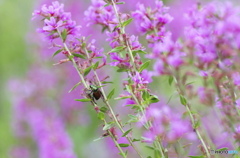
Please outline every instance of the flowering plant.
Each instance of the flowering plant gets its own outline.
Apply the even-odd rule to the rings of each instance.
[[[162,1],[154,1],[150,6],[139,1],[134,9],[125,13],[122,12],[124,6],[133,2],[121,2],[117,0],[92,0],[92,4],[85,12],[81,12],[84,20],[81,27],[74,21],[70,12],[66,12],[63,4],[56,1],[48,5],[44,4],[40,10],[34,11],[33,16],[34,22],[41,17],[41,27],[37,31],[43,35],[44,42],[49,44],[54,52],[51,56],[57,59],[58,70],[50,73],[48,69],[38,67],[30,72],[38,75],[45,80],[40,80],[29,72],[28,79],[23,85],[14,80],[13,85],[21,87],[24,92],[21,96],[17,95],[14,108],[18,122],[14,122],[17,131],[16,136],[20,139],[28,139],[34,142],[38,151],[31,151],[27,143],[23,146],[13,150],[14,157],[19,157],[17,150],[26,150],[25,157],[30,157],[36,154],[43,158],[75,157],[84,155],[77,152],[77,147],[73,151],[74,137],[68,136],[68,129],[74,129],[84,124],[91,126],[85,121],[81,122],[79,118],[86,120],[90,119],[86,114],[87,105],[91,105],[90,109],[96,111],[93,115],[101,126],[98,140],[104,139],[107,147],[114,149],[107,152],[105,157],[116,156],[116,152],[123,157],[160,157],[164,158],[171,157],[211,157],[210,150],[239,150],[240,134],[239,125],[240,113],[239,89],[240,85],[239,62],[240,37],[239,10],[229,2],[224,3],[214,2],[205,5],[195,4],[186,11],[186,16],[188,23],[184,26],[184,34],[174,39],[172,30],[168,27],[174,19],[169,12],[169,8],[164,5]],[[87,32],[100,32],[103,34],[93,39]],[[105,50],[98,45],[104,40],[107,44]],[[66,95],[66,85],[74,85]],[[31,137],[23,131],[26,127]]]

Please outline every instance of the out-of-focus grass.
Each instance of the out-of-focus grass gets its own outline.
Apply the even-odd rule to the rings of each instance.
[[[26,35],[27,30],[28,32],[29,26],[29,22],[31,17],[32,7],[32,2],[34,1],[28,0],[0,0],[0,13],[1,17],[0,28],[0,80],[0,127],[0,157],[5,158],[9,157],[8,154],[10,148],[15,141],[12,133],[11,126],[11,104],[10,106],[11,99],[11,95],[6,89],[8,81],[10,77],[18,76],[24,73],[27,68],[29,62],[29,58],[27,55],[27,47],[25,43]]]

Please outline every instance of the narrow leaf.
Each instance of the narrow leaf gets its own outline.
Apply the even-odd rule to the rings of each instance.
[[[81,81],[79,82],[72,87],[68,92],[68,93],[72,92],[75,88],[81,84]]]
[[[150,98],[149,103],[152,104],[150,103],[155,103],[159,102],[159,100],[157,96],[155,95],[150,95]]]
[[[84,76],[87,76],[91,70],[92,67],[90,66],[91,67],[87,67],[84,71]]]
[[[200,125],[200,121],[198,120],[194,125],[194,127],[192,128],[197,129]]]
[[[98,68],[99,62],[98,60],[93,66],[93,69],[96,70]]]
[[[106,137],[102,137],[98,138],[93,140],[94,141],[98,141],[104,139]]]
[[[125,132],[124,133],[122,136],[123,137],[125,137],[128,133],[132,131],[132,128],[130,129]]]
[[[132,52],[134,57],[135,55],[136,57],[137,52],[139,54],[146,54],[148,53],[142,50],[133,50]]]
[[[75,101],[86,102],[90,102],[92,100],[87,98],[86,98],[84,99],[75,99]]]
[[[102,84],[112,83],[114,82],[106,81],[102,81]]]
[[[106,115],[102,112],[99,112],[97,115],[98,119],[103,120],[104,120],[105,116]]]
[[[56,51],[52,56],[53,57],[60,53],[63,49],[60,49]]]
[[[114,122],[110,122],[106,124],[105,125],[103,128],[103,130],[107,130],[113,127],[114,126]]]
[[[105,7],[112,5],[110,4],[112,3],[108,3],[103,6]]]
[[[109,110],[105,107],[101,107],[100,110],[101,112],[105,113]]]
[[[121,46],[113,48],[110,52],[118,52],[122,51],[125,47],[126,46]]]
[[[139,69],[139,72],[141,72],[145,69],[150,65],[150,60],[147,61],[142,65],[141,66]]]
[[[64,43],[65,42],[67,37],[67,30],[65,29],[61,32],[61,36]]]
[[[130,24],[131,23],[133,19],[131,18],[127,20],[122,23],[123,28],[124,27]]]
[[[153,150],[155,150],[155,148],[150,146],[144,146],[147,148]]]
[[[113,99],[118,100],[119,100],[131,98],[131,96],[123,96],[125,97],[119,97]]]
[[[83,55],[75,53],[72,53],[73,56],[76,57],[80,58],[85,59],[85,57]]]
[[[122,144],[124,143],[118,145],[121,147],[128,147],[130,145],[128,144]]]
[[[180,96],[180,101],[182,105],[186,105],[187,103],[187,101],[185,97],[181,95]]]
[[[117,5],[121,4],[125,4],[125,2],[120,2],[116,3]]]
[[[135,139],[134,137],[133,142],[140,141],[140,139]]]
[[[111,90],[107,97],[107,100],[110,100],[114,94],[115,88]]]
[[[172,77],[174,76],[169,76],[168,82],[171,87],[171,83],[172,84],[174,78]]]

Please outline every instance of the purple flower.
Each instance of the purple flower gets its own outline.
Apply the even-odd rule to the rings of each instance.
[[[43,30],[46,31],[50,32],[55,30],[61,26],[62,26],[63,22],[64,21],[59,20],[61,21],[56,22],[56,19],[52,17],[50,17],[50,20],[46,19],[44,21],[46,26],[43,27]]]
[[[49,5],[48,7],[45,5],[43,5],[40,11],[34,11],[33,16],[42,16],[45,18],[44,23],[44,25],[42,29],[38,29],[38,32],[43,33],[48,40],[50,40],[51,43],[54,39],[59,38],[59,32],[62,34],[66,34],[66,36],[71,35],[76,37],[77,39],[79,35],[79,31],[81,27],[82,26],[77,26],[75,21],[71,20],[71,14],[67,12],[64,12],[63,8],[64,6],[63,4],[59,4],[59,2],[55,1],[57,2],[52,2],[52,5]],[[65,31],[66,33],[62,32]]]
[[[110,53],[110,56],[111,60],[117,60],[115,61],[110,63],[111,66],[119,66],[117,67],[125,69],[130,67],[130,59],[127,54],[125,58],[122,58],[118,55],[120,54],[114,53]]]
[[[142,76],[143,75],[138,72],[136,72],[136,74],[132,76],[131,76],[133,81],[137,84],[147,84],[150,83],[146,80],[147,79],[142,77]]]
[[[104,7],[104,5],[107,3],[102,0],[92,0],[92,4],[88,9],[88,10],[84,12],[86,18],[84,19],[88,22],[87,24],[88,26],[92,24],[99,24],[103,26],[104,27],[110,28],[111,31],[117,24],[117,17],[116,19],[114,11],[111,5],[109,6]]]
[[[168,143],[171,143],[177,140],[182,137],[187,136],[186,134],[191,134],[192,131],[190,126],[189,121],[183,120],[179,114],[172,111],[169,107],[164,105],[164,106],[159,107],[159,105],[157,106],[151,106],[147,108],[146,114],[145,114],[148,121],[151,121],[151,126],[149,130],[150,131],[145,132],[144,137],[144,141],[152,143],[158,135],[159,136],[166,136],[165,139],[166,137],[165,141]],[[190,137],[184,137],[187,139]],[[144,123],[142,119],[142,123]]]
[[[155,1],[156,7],[155,9],[147,8],[142,4],[138,3],[137,6],[137,10],[132,13],[132,16],[135,18],[136,22],[136,26],[141,32],[146,33],[150,31],[155,31],[160,32],[162,31],[162,27],[168,23],[172,20],[172,17],[168,14],[166,14],[168,8],[163,5],[162,1]]]
[[[232,74],[233,83],[238,86],[240,86],[240,74],[237,72],[236,72]]]
[[[203,77],[208,77],[208,72],[206,71],[201,71],[203,70],[199,71],[199,75]]]

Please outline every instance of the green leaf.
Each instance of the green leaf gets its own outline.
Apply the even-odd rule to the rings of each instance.
[[[185,97],[181,95],[180,96],[180,101],[182,105],[186,105],[187,103],[187,101]]]
[[[110,122],[106,124],[105,125],[103,128],[103,130],[107,130],[113,127],[114,126],[114,122]]]
[[[124,68],[120,68],[116,71],[119,72],[127,72],[129,70]]]
[[[137,53],[146,54],[147,54],[147,52],[140,50],[133,50],[132,52],[133,56],[136,56]]]
[[[97,115],[98,119],[103,120],[104,120],[105,116],[106,115],[102,112],[99,112]]]
[[[206,156],[201,155],[199,156],[188,156],[191,158],[204,158]]]
[[[132,131],[132,128],[130,129],[125,132],[124,133],[122,136],[123,137],[125,137],[128,133]]]
[[[122,143],[118,145],[121,147],[128,147],[130,145],[128,144],[124,144]]]
[[[195,82],[195,81],[191,82],[190,82],[185,85],[186,86],[191,84]]]
[[[112,83],[114,82],[106,81],[102,81],[102,84]]]
[[[139,120],[137,116],[129,114],[128,116],[130,117],[130,120],[128,120],[128,123],[132,123],[140,121]]]
[[[147,148],[153,150],[155,150],[155,148],[150,146],[144,146]]]
[[[153,158],[150,156],[146,157],[149,158]]]
[[[124,153],[117,153],[120,155],[125,158],[126,156],[126,154]]]
[[[141,108],[137,105],[133,104],[132,108],[131,109],[141,110],[139,109]]]
[[[93,66],[93,69],[96,70],[98,68],[99,62],[98,60]]]
[[[107,100],[110,100],[114,94],[115,88],[111,90],[107,97]]]
[[[131,93],[131,87],[128,85],[124,86],[126,87],[127,92]]]
[[[141,72],[145,69],[150,65],[150,60],[147,61],[142,65],[141,66],[139,69],[139,72]]]
[[[159,100],[157,96],[155,95],[150,95],[150,98],[149,103],[152,104],[150,103],[155,103],[159,102]]]
[[[103,6],[105,7],[112,5],[110,4],[112,3],[108,3]]]
[[[116,3],[117,5],[121,4],[125,4],[125,2],[120,2]]]
[[[200,125],[200,121],[198,120],[194,125],[194,127],[192,128],[197,129]]]
[[[68,56],[69,60],[71,60],[75,57],[73,55],[69,55],[71,56]]]
[[[131,18],[127,20],[122,23],[123,28],[124,27],[130,24],[131,23],[133,19]]]
[[[131,98],[131,96],[123,96],[125,97],[119,97],[113,99],[118,100],[119,100]]]
[[[72,92],[75,88],[81,84],[81,81],[79,82],[72,87],[68,92],[68,93]]]
[[[94,141],[98,141],[104,139],[106,137],[99,137],[99,138],[92,140]]]
[[[87,67],[84,71],[84,76],[87,76],[91,70],[92,66]]]
[[[132,140],[133,142],[140,141],[140,139],[135,139],[135,138]]]
[[[75,101],[86,102],[90,102],[92,100],[87,98],[86,98],[84,99],[75,99]]]
[[[154,152],[154,157],[157,158],[162,158],[159,150],[157,149],[155,149]]]
[[[80,58],[85,59],[85,57],[83,55],[75,53],[72,53],[73,56],[76,57]]]
[[[217,149],[217,151],[221,151],[228,150],[228,148],[226,147],[222,147],[224,148]]]
[[[147,91],[143,91],[142,96],[143,100],[146,101],[149,99],[150,95]]]
[[[56,51],[52,56],[53,57],[60,53],[63,49],[60,49]]]
[[[174,76],[169,76],[168,82],[171,87],[171,83],[172,84],[174,78],[172,77]]]
[[[121,46],[113,48],[110,52],[120,52],[126,47],[124,46]]]
[[[108,110],[109,109],[105,107],[101,107],[100,110],[101,112],[106,113]]]
[[[64,43],[65,42],[67,37],[67,30],[65,29],[61,32],[61,36]]]

